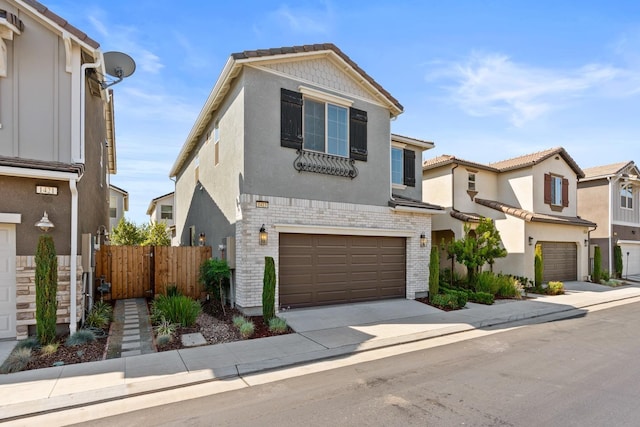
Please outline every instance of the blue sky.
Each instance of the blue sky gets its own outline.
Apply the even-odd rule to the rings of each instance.
[[[546,1],[310,1],[152,1],[42,0],[46,6],[100,42],[103,51],[118,50],[130,54],[138,64],[135,74],[113,88],[115,93],[118,174],[112,177],[112,183],[130,192],[129,218],[139,223],[148,220],[145,211],[151,199],[174,190],[167,174],[230,53],[246,50],[327,42],[333,42],[404,105],[406,111],[392,123],[392,132],[436,142],[436,148],[425,153],[427,157],[450,154],[474,161],[487,163],[562,145],[582,168],[628,160],[640,160],[640,1],[592,1],[570,2]]]

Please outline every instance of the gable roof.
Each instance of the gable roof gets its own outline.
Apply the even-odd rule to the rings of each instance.
[[[151,201],[146,212],[147,215],[151,215],[154,209],[159,201],[170,196],[174,196],[174,192],[171,192],[155,198],[151,200]]]
[[[471,213],[463,212],[456,210],[451,210],[450,212],[450,216],[454,218],[458,219],[464,222],[468,222],[479,223],[483,216],[479,214],[475,213]]]
[[[441,206],[435,205],[418,200],[410,198],[394,193],[388,203],[389,206],[394,209],[400,208],[400,210],[403,208],[409,208],[414,210],[422,210],[426,213],[444,213],[445,209]]]
[[[434,169],[451,164],[455,164],[470,167],[486,170],[494,172],[499,172],[499,170],[493,167],[478,163],[466,160],[450,155],[445,154],[431,159],[429,159],[423,162],[423,170],[429,170]]]
[[[490,166],[500,170],[502,172],[530,167],[540,163],[553,156],[558,155],[564,159],[567,164],[571,167],[579,178],[584,177],[584,172],[562,146],[546,150],[521,156],[489,164]]]
[[[421,148],[423,151],[434,148],[435,144],[432,142],[410,137],[391,133],[391,141],[400,143],[410,145]]]
[[[585,179],[595,179],[618,175],[627,168],[631,168],[635,166],[633,161],[627,161],[607,165],[603,165],[584,169]]]
[[[475,202],[479,204],[518,218],[528,222],[537,222],[576,226],[591,227],[596,227],[597,224],[579,217],[573,217],[552,215],[533,212],[512,206],[508,204],[491,200],[475,198]]]
[[[22,6],[26,9],[41,16],[45,21],[58,27],[62,32],[66,32],[73,36],[80,44],[84,44],[85,46],[94,50],[99,48],[100,46],[98,42],[91,38],[85,33],[69,23],[68,21],[51,11],[47,7],[35,0],[14,0],[17,4]]]
[[[343,71],[357,78],[358,83],[364,86],[380,100],[389,110],[393,118],[403,112],[403,106],[380,85],[345,54],[332,43],[323,44],[317,44],[245,51],[231,54],[207,99],[172,167],[169,176],[174,177],[181,171],[187,159],[198,143],[198,139],[205,129],[214,113],[223,101],[231,86],[232,81],[238,76],[244,65],[268,61],[319,57],[326,57],[335,61],[340,64]]]

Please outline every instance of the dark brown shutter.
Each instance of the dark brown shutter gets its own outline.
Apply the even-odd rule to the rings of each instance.
[[[368,153],[367,148],[367,112],[350,107],[350,158],[356,160],[367,161],[367,157]]]
[[[551,175],[549,174],[545,174],[544,177],[544,203],[546,204],[550,204],[552,203],[551,192]]]
[[[404,181],[404,185],[412,187],[415,187],[416,182],[415,173],[415,153],[413,150],[405,149],[403,151],[403,161]]]
[[[301,149],[303,140],[302,131],[302,108],[303,102],[301,93],[281,88],[281,146],[296,149]]]
[[[569,183],[568,179],[564,178],[562,180],[562,206],[564,207],[568,207],[569,205]]]

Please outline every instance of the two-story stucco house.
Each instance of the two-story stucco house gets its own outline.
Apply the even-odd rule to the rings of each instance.
[[[109,232],[111,232],[118,224],[121,219],[124,218],[125,212],[129,211],[129,192],[112,184],[110,186],[109,209]]]
[[[591,245],[598,245],[601,249],[603,269],[614,272],[613,248],[617,245],[621,246],[623,265],[622,277],[640,275],[640,209],[639,202],[640,188],[639,169],[633,161],[627,161],[614,164],[588,168],[584,170],[585,176],[578,181],[578,205],[580,214],[597,222],[598,228],[591,232]]]
[[[40,232],[34,225],[46,214],[55,227],[49,232],[54,240],[58,256],[58,322],[62,329],[74,331],[82,313],[83,278],[81,264],[81,237],[83,233],[95,233],[98,228],[108,226],[109,174],[115,172],[115,142],[113,128],[113,107],[111,93],[90,77],[98,70],[104,76],[101,64],[102,55],[98,43],[38,2],[31,0],[0,0],[0,267],[0,338],[26,338],[35,327],[35,266],[34,257]]]
[[[432,213],[442,212],[441,208],[422,203],[419,179],[422,151],[432,147],[432,143],[394,135],[393,167],[390,121],[404,111],[400,103],[333,44],[318,44],[235,53],[229,58],[179,154],[169,176],[176,177],[175,210],[176,231],[182,245],[193,245],[204,239],[219,256],[225,256],[234,270],[232,299],[245,313],[260,312],[265,256],[274,257],[277,271],[277,306],[283,308],[365,301],[396,297],[411,298],[428,289],[428,264]]]
[[[444,155],[425,161],[423,165],[423,197],[425,201],[445,206],[449,215],[434,216],[432,226],[434,243],[462,238],[465,224],[476,225],[481,217],[493,219],[508,253],[506,258],[496,260],[493,270],[534,279],[534,247],[540,243],[543,252],[544,266],[543,280],[585,280],[588,274],[588,234],[597,224],[577,216],[577,180],[585,175],[582,170],[563,148],[555,148],[487,165],[461,159],[450,155]],[[445,256],[441,256],[441,265],[446,268],[450,265]]]
[[[174,192],[172,192],[152,199],[146,212],[150,219],[150,223],[155,223],[164,222],[166,225],[168,233],[171,238],[172,245],[180,245],[176,238],[174,211]]]

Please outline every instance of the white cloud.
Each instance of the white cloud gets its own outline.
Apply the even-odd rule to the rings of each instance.
[[[272,20],[279,22],[285,22],[287,27],[294,33],[303,34],[329,34],[333,20],[333,13],[329,3],[325,3],[323,8],[315,9],[291,8],[286,4],[281,6],[271,14]]]
[[[570,99],[584,95],[600,88],[610,81],[622,75],[624,71],[607,65],[591,64],[572,70],[561,70],[530,66],[513,62],[508,56],[500,54],[482,54],[474,53],[463,63],[437,64],[435,70],[427,76],[429,80],[447,79],[454,83],[446,88],[453,100],[467,113],[474,116],[506,116],[513,125],[518,126],[542,116],[554,109],[564,107]]]

